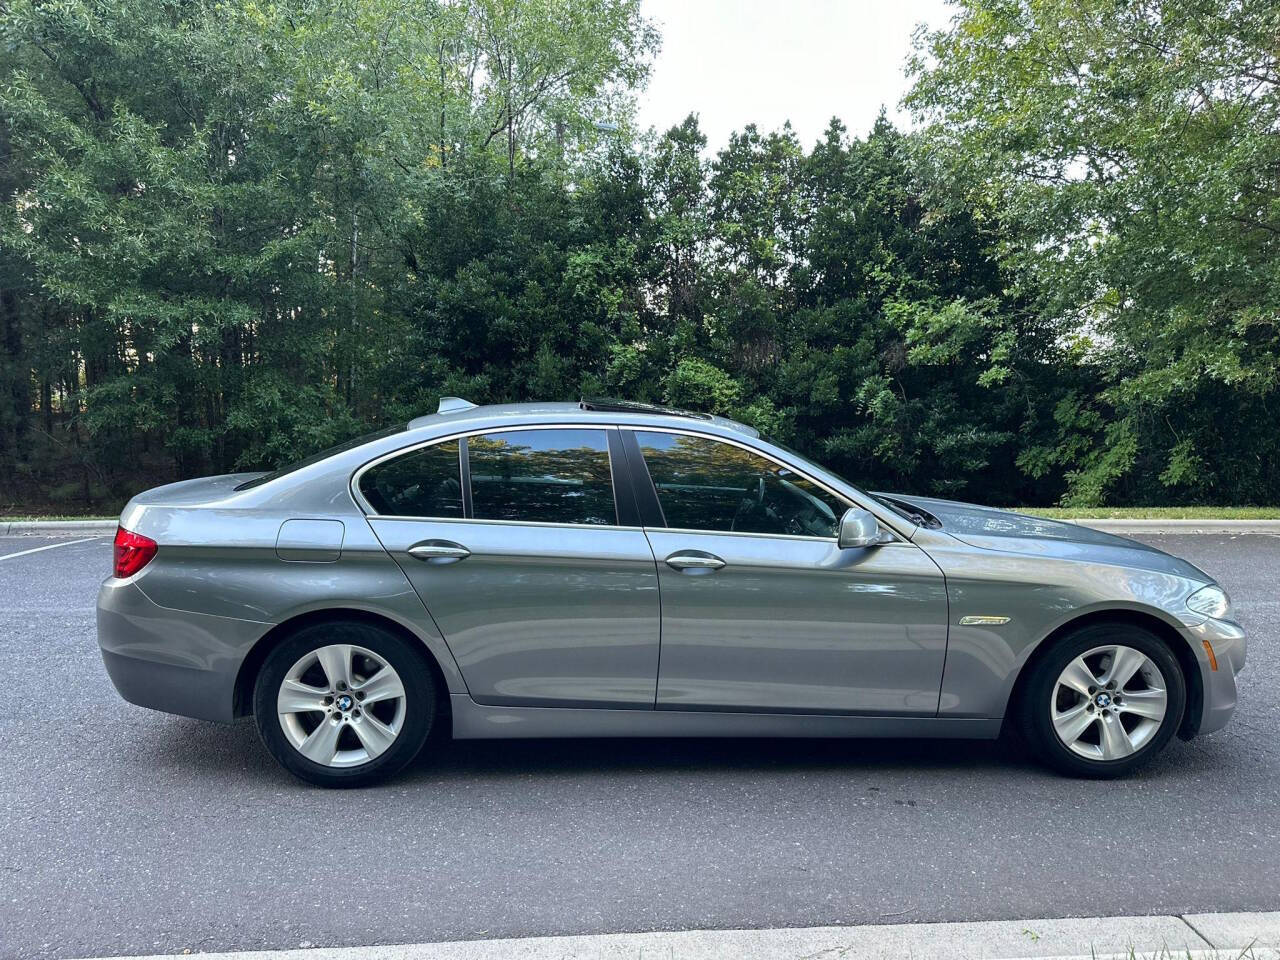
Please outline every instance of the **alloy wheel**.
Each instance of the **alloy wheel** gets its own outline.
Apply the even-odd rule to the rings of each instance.
[[[1118,644],[1095,647],[1071,660],[1060,674],[1053,689],[1050,711],[1053,728],[1063,745],[1076,754],[1091,760],[1118,760],[1136,753],[1155,736],[1164,722],[1168,705],[1167,685],[1161,670],[1151,658],[1135,648]]]
[[[393,667],[380,655],[364,647],[346,644],[330,644],[310,651],[297,660],[283,678],[277,696],[277,712],[282,729],[292,746],[305,758],[327,767],[352,767],[367,763],[381,755],[395,742],[404,726],[407,699],[403,682]]]

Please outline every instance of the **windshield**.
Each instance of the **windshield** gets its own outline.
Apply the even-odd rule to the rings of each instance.
[[[399,433],[407,429],[408,424],[399,424],[362,435],[326,449],[301,460],[237,485],[234,490],[238,492],[256,487],[298,470],[369,442]]]

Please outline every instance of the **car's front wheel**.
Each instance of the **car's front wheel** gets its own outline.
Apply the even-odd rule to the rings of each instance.
[[[1163,639],[1140,627],[1118,624],[1099,624],[1080,629],[1060,641],[1033,666],[1024,703],[1026,727],[1036,754],[1051,766],[1069,775],[1102,778],[1122,777],[1153,758],[1169,742],[1181,720],[1186,700],[1185,680],[1176,658]]]
[[[435,710],[434,684],[420,653],[398,634],[369,624],[349,620],[307,625],[274,648],[267,657],[257,677],[254,693],[254,714],[258,730],[269,751],[288,770],[308,782],[331,787],[363,786],[399,771],[417,755],[428,736]]]

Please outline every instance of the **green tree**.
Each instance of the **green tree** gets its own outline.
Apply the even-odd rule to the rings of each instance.
[[[636,136],[631,101],[646,77],[657,36],[635,0],[223,0],[13,1],[0,14],[0,490],[11,502],[117,504],[131,491],[174,477],[275,465],[371,427],[416,416],[452,392],[481,402],[610,393],[733,415],[823,460],[866,486],[1010,502],[1190,499],[1274,501],[1280,489],[1275,429],[1279,209],[1274,10],[1233,3],[964,3],[952,28],[921,39],[912,104],[930,123],[921,134],[902,133],[883,118],[862,138],[835,121],[810,151],[789,130],[744,129],[712,156],[695,115],[657,136]]]
[[[86,0],[47,4],[19,0],[0,9],[0,41],[7,53],[0,93],[0,185],[7,199],[0,218],[0,313],[5,349],[0,381],[9,399],[0,418],[0,456],[24,461],[4,477],[6,489],[52,490],[53,498],[102,499],[113,485],[276,463],[359,431],[367,424],[421,410],[442,386],[478,379],[490,392],[570,391],[591,367],[602,377],[608,336],[573,315],[561,288],[571,247],[588,242],[574,231],[566,164],[597,149],[599,118],[629,122],[631,93],[644,79],[657,36],[633,0],[405,4],[391,0],[284,4]],[[29,443],[33,392],[38,398],[48,449]],[[72,489],[50,483],[71,461],[82,475]],[[579,269],[576,306],[604,291],[587,292]],[[486,351],[468,370],[467,349]]]
[[[1001,0],[963,0],[950,28],[919,36],[910,104],[929,124],[930,147],[946,157],[954,182],[1001,215],[1004,255],[1040,314],[1101,389],[1076,391],[1056,406],[1054,438],[1028,445],[1019,462],[1035,476],[1066,470],[1069,502],[1190,500],[1268,502],[1280,495],[1280,438],[1271,413],[1280,397],[1280,104],[1280,10],[1275,4],[1217,0],[1005,2]]]

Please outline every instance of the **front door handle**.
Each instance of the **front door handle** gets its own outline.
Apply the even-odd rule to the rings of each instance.
[[[428,562],[452,562],[461,560],[471,555],[470,551],[465,547],[453,541],[441,540],[434,540],[418,543],[408,548],[407,553],[416,559]]]
[[[691,553],[683,553],[677,552],[667,557],[665,561],[671,568],[678,570],[694,569],[717,570],[726,566],[725,561],[711,554]]]

